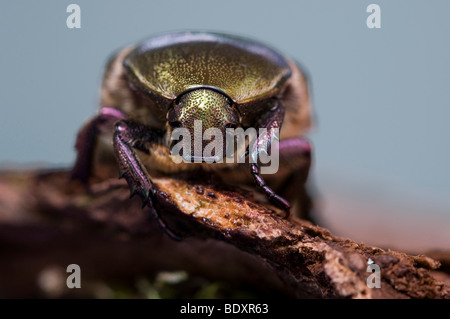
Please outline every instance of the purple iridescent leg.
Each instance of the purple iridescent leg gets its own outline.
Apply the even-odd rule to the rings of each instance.
[[[76,142],[77,158],[71,173],[71,179],[79,180],[86,185],[92,172],[93,156],[97,138],[104,126],[113,126],[115,122],[121,119],[125,119],[126,115],[122,112],[116,109],[105,107],[102,108],[97,116],[86,123],[78,134]]]
[[[257,163],[251,163],[251,171],[256,183],[268,197],[270,201],[279,207],[284,209],[287,212],[285,218],[288,218],[290,214],[290,204],[285,198],[296,200],[298,196],[304,197],[300,201],[303,205],[310,206],[310,200],[304,187],[311,158],[311,145],[306,139],[300,138],[291,138],[279,142],[279,165],[292,172],[288,177],[283,186],[278,191],[279,195],[276,194],[271,188],[267,186],[264,180],[261,176],[259,167]],[[301,209],[307,211],[308,208],[303,208]]]
[[[281,208],[286,212],[285,218],[288,218],[290,214],[290,209],[291,207],[288,201],[283,198],[275,193],[269,186],[267,186],[263,178],[261,177],[260,172],[259,166],[257,164],[253,163],[252,165],[251,163],[251,174],[252,174],[257,185],[266,195],[272,203]]]
[[[127,179],[130,189],[130,198],[136,194],[140,196],[143,202],[143,206],[148,204],[151,208],[150,194],[153,189],[153,185],[145,168],[138,159],[132,147],[136,147],[136,142],[135,138],[139,136],[136,127],[130,125],[129,122],[121,120],[117,123],[113,141],[115,155],[119,165],[119,177]],[[140,149],[149,155],[149,150],[141,146]]]
[[[71,173],[71,178],[79,180],[86,185],[92,173],[93,158],[97,137],[104,131],[113,131],[115,128],[114,139],[114,149],[120,169],[120,176],[125,177],[129,185],[131,191],[131,195],[138,193],[143,201],[143,206],[148,205],[162,229],[170,236],[175,239],[179,240],[179,237],[169,230],[164,222],[152,207],[151,198],[153,187],[145,168],[141,165],[132,148],[136,148],[147,153],[150,151],[143,146],[145,141],[153,141],[157,140],[160,134],[144,127],[138,127],[131,122],[124,120],[128,117],[124,113],[116,109],[105,107],[100,110],[98,115],[87,123],[78,134],[76,143],[77,157],[76,161]]]
[[[260,168],[258,164],[259,156],[263,153],[268,154],[271,144],[274,139],[279,139],[278,132],[281,127],[285,111],[283,105],[279,104],[274,106],[272,111],[258,121],[257,127],[265,129],[265,134],[260,134],[253,143],[249,146],[248,153],[250,157],[250,171],[254,178],[256,184],[266,195],[273,204],[286,211],[286,218],[289,216],[291,207],[288,201],[278,195],[268,186],[266,184],[260,173]]]
[[[176,240],[181,240],[178,236],[171,231],[157,213],[152,204],[152,199],[154,195],[154,186],[150,179],[149,174],[136,155],[133,148],[138,149],[145,153],[150,154],[149,150],[145,145],[146,142],[157,143],[161,143],[163,136],[163,132],[159,132],[151,129],[132,121],[120,120],[116,125],[113,141],[115,155],[119,165],[120,174],[120,178],[125,178],[130,188],[130,198],[137,194],[139,195],[143,203],[143,207],[149,206],[151,211],[154,215],[160,226],[169,236]]]

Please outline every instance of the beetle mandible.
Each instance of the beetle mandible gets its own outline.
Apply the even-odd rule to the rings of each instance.
[[[151,179],[152,172],[170,174],[201,169],[214,170],[228,182],[238,184],[256,184],[272,203],[285,210],[288,218],[292,203],[297,202],[297,209],[301,215],[306,215],[310,202],[305,187],[310,164],[311,144],[303,137],[311,122],[311,108],[307,78],[298,64],[265,45],[249,39],[234,35],[204,32],[177,32],[153,37],[137,45],[129,46],[115,54],[108,62],[103,79],[99,113],[84,125],[78,134],[76,143],[77,157],[71,176],[87,184],[92,173],[94,158],[98,158],[98,152],[109,153],[116,159],[121,176],[128,182],[132,195],[139,194],[144,204],[152,208],[153,185]],[[231,163],[205,163],[205,158],[199,163],[174,163],[171,158],[171,134],[174,129],[182,127],[192,132],[196,120],[201,120],[203,132],[209,128],[217,128],[224,132],[228,128],[265,128],[270,133],[256,137],[256,142],[248,145],[246,154],[251,156],[263,151],[267,153],[273,139],[279,139],[279,172],[262,178],[258,162],[241,164]],[[279,136],[273,136],[271,129],[279,129]],[[165,223],[158,217],[161,226],[165,228]]]

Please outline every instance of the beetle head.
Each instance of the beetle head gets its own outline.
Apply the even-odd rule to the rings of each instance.
[[[225,155],[226,137],[226,128],[236,128],[239,123],[238,115],[232,107],[232,101],[224,94],[209,88],[198,88],[184,93],[179,96],[170,110],[167,116],[168,122],[172,130],[176,128],[183,128],[189,131],[190,137],[190,154],[182,154],[184,159],[188,161],[200,160],[199,155],[202,161],[220,160]],[[222,148],[222,154],[221,158],[217,158],[220,154],[217,149],[206,152],[205,147],[212,142],[219,144]],[[207,129],[209,133],[214,132],[219,132],[222,134],[204,134]],[[210,154],[211,156],[205,155]]]

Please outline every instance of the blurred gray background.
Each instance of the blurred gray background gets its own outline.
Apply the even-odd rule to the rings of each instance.
[[[379,245],[416,249],[449,248],[450,244],[450,124],[450,46],[449,1],[414,1],[408,0],[386,1],[193,1],[17,1],[7,0],[0,3],[0,103],[1,107],[0,144],[0,162],[2,167],[30,165],[70,166],[75,159],[74,144],[76,134],[82,123],[96,112],[100,82],[105,61],[115,49],[161,32],[189,29],[231,32],[255,38],[300,61],[307,69],[311,77],[316,124],[310,135],[315,147],[315,159],[311,181],[318,193],[318,208],[324,224],[338,234]],[[68,29],[66,8],[71,2],[81,6],[81,29]],[[368,29],[366,6],[376,2],[381,8],[381,29]]]

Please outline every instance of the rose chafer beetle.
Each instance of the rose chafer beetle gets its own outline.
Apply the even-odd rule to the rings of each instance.
[[[310,126],[310,100],[306,75],[295,62],[265,45],[255,41],[232,35],[202,32],[182,32],[160,35],[135,46],[130,46],[118,52],[108,62],[102,84],[99,114],[84,125],[78,134],[76,148],[78,153],[71,177],[87,183],[92,173],[94,161],[102,157],[115,158],[121,175],[128,182],[132,195],[138,194],[145,205],[151,207],[154,188],[151,179],[151,174],[167,174],[203,170],[214,170],[224,180],[237,185],[256,185],[273,204],[285,210],[287,217],[291,208],[290,203],[295,203],[300,215],[306,215],[310,202],[304,185],[309,171],[311,151],[310,143],[302,136]],[[261,152],[267,152],[274,139],[279,139],[279,171],[262,179],[259,162],[243,163],[206,163],[205,157],[201,163],[175,163],[171,158],[171,133],[177,128],[184,128],[193,133],[195,122],[201,120],[203,131],[214,127],[225,133],[227,128],[265,128],[269,133],[257,137],[255,143],[248,145],[246,156],[256,156]],[[165,223],[158,217],[161,226],[165,228]],[[270,133],[279,129],[279,136]]]

